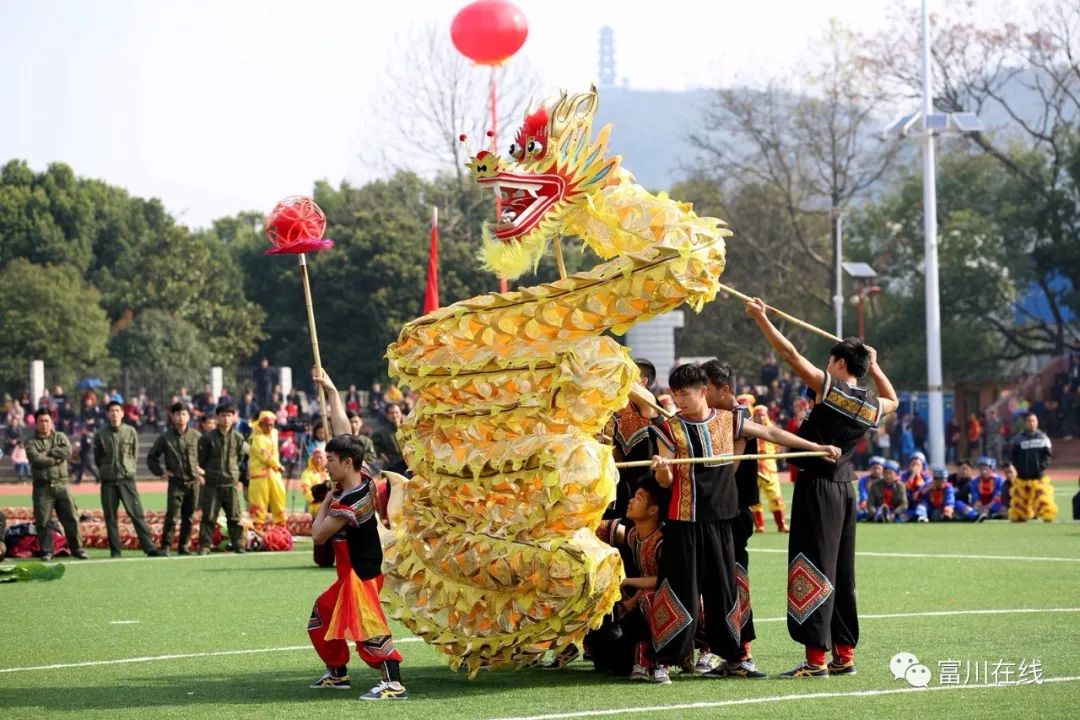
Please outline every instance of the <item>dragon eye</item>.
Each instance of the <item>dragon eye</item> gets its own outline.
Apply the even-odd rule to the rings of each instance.
[[[529,155],[537,155],[543,152],[543,144],[535,140],[532,140],[527,143],[526,150]]]
[[[515,142],[510,145],[509,150],[509,154],[516,159],[520,161],[523,157],[523,151],[521,147]]]

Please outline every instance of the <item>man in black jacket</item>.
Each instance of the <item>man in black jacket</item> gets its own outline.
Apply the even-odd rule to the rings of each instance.
[[[1017,479],[1011,484],[1009,518],[1012,522],[1024,522],[1036,517],[1050,523],[1056,518],[1058,510],[1052,485],[1045,474],[1052,457],[1052,446],[1049,437],[1039,429],[1039,422],[1036,414],[1030,411],[1024,418],[1024,430],[1013,439],[1011,459],[1017,470]]]

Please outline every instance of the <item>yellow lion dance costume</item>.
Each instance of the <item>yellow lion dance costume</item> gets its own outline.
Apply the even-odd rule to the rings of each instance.
[[[697,217],[688,204],[646,192],[619,166],[620,157],[606,157],[610,125],[591,138],[598,94],[591,92],[554,97],[527,115],[506,160],[481,151],[467,164],[477,182],[498,194],[503,209],[492,235],[486,232],[482,256],[487,268],[511,280],[534,268],[551,241],[561,266],[560,237],[578,236],[606,261],[594,268],[551,283],[463,300],[408,323],[388,350],[391,376],[419,393],[419,402],[400,430],[403,454],[415,475],[404,487],[399,509],[390,513],[395,529],[385,542],[385,579],[393,615],[473,677],[480,668],[521,666],[582,639],[618,601],[623,573],[618,552],[598,540],[593,532],[614,495],[616,472],[610,447],[595,440],[614,411],[624,407],[638,371],[626,348],[602,333],[622,333],[635,324],[687,303],[696,310],[714,298],[725,261],[724,237],[731,234],[718,219]]]

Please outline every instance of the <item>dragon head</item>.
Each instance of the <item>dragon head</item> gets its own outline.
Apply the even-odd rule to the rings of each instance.
[[[481,257],[487,268],[506,278],[515,279],[537,265],[549,240],[562,234],[564,217],[576,206],[585,202],[587,197],[610,183],[619,182],[618,157],[605,158],[611,125],[601,130],[595,140],[591,140],[591,129],[598,103],[597,93],[594,86],[589,92],[572,95],[565,93],[545,101],[536,111],[528,112],[509,149],[507,161],[486,151],[477,154],[467,165],[479,185],[493,188],[501,209],[493,232],[486,227]]]

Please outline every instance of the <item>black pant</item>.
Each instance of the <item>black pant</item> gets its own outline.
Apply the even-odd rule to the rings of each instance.
[[[739,604],[736,580],[732,521],[702,522],[669,521],[662,528],[664,543],[658,578],[658,592],[666,583],[691,619],[691,623],[660,648],[654,648],[657,662],[664,665],[679,665],[691,656],[694,646],[694,637],[700,624],[704,621],[704,637],[711,651],[732,663],[741,659]]]
[[[35,485],[32,490],[34,520],[40,546],[42,552],[51,554],[54,548],[52,532],[48,526],[54,509],[64,531],[68,545],[73,553],[78,552],[82,547],[76,508],[65,486],[59,485]],[[0,543],[4,538],[0,537]]]
[[[156,550],[152,534],[146,522],[141,502],[134,480],[123,480],[114,482],[102,482],[100,490],[103,514],[111,553],[118,554],[123,550],[118,527],[117,509],[121,502],[134,528],[144,552],[149,553]]]
[[[856,603],[855,568],[855,545],[857,497],[852,483],[817,479],[801,473],[794,490],[789,541],[788,608],[788,631],[793,640],[807,646],[829,649],[837,644],[856,645],[859,633]]]
[[[92,454],[84,457],[80,456],[80,462],[74,466],[74,480],[75,484],[80,484],[84,475],[88,473],[94,478],[95,482],[100,483],[100,473],[95,463]]]
[[[736,579],[738,587],[742,625],[740,643],[745,644],[757,639],[753,622],[748,571],[749,567],[748,541],[754,534],[754,514],[749,508],[742,508],[739,515],[733,522],[733,528],[734,556],[736,564]]]
[[[225,513],[233,551],[241,549],[240,503],[235,483],[226,485],[205,485],[200,488],[200,505],[202,513],[199,537],[199,549],[211,549],[213,530],[216,523],[219,510]]]
[[[161,541],[161,549],[168,550],[171,546],[177,515],[180,515],[180,528],[178,544],[178,549],[184,551],[188,549],[191,533],[194,515],[199,506],[199,487],[196,482],[183,483],[170,481],[168,485],[166,513]]]

